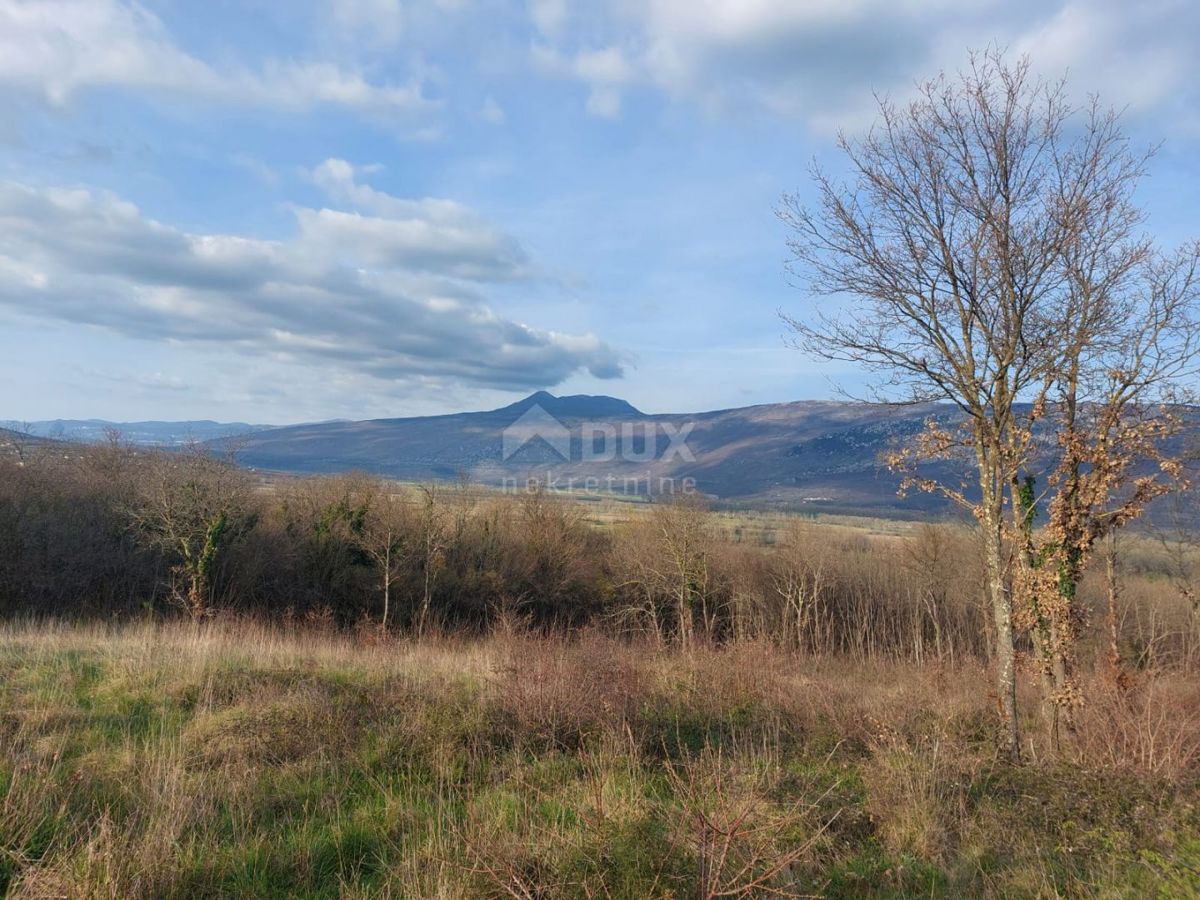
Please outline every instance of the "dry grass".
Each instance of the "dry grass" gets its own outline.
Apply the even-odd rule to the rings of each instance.
[[[1175,675],[1146,676],[1126,693],[1101,694],[1081,712],[1075,755],[1013,769],[994,760],[986,671],[976,664],[922,669],[908,663],[797,655],[754,641],[684,653],[587,632],[568,640],[509,632],[486,639],[391,640],[319,629],[215,621],[200,625],[150,623],[115,627],[13,622],[0,628],[0,875],[12,897],[319,896],[787,896],[1136,895],[1194,884],[1200,848],[1196,827],[1200,697],[1193,682]]]

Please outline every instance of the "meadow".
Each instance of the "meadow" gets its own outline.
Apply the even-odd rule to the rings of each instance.
[[[805,655],[754,642],[681,651],[586,632],[556,638],[501,631],[485,638],[427,637],[421,641],[243,621],[97,624],[11,623],[0,632],[0,883],[15,897],[310,896],[314,897],[1193,896],[1200,881],[1200,683],[1179,674],[1146,675],[1120,689],[1094,674],[1071,758],[1033,756],[1020,768],[996,762],[986,674],[977,662],[932,666]]]

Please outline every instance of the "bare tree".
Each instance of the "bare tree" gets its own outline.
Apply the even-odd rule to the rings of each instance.
[[[444,564],[447,541],[447,530],[442,507],[442,492],[435,483],[421,486],[420,509],[417,524],[417,544],[414,554],[419,563],[422,582],[420,607],[417,618],[417,636],[423,636],[428,625],[432,607],[433,590],[438,573]]]
[[[823,612],[824,593],[829,576],[819,550],[813,551],[807,546],[809,533],[807,528],[793,523],[783,542],[776,549],[771,581],[775,592],[782,606],[779,632],[786,645],[817,651],[822,645],[815,632],[819,630]]]
[[[227,548],[242,537],[256,523],[257,515],[251,502],[252,484],[248,473],[229,462],[215,458],[202,447],[194,446],[177,453],[159,453],[151,458],[139,480],[140,493],[130,511],[133,523],[145,540],[162,551],[172,564],[171,595],[194,617],[201,617],[211,612],[213,580],[219,561]]]
[[[705,507],[699,499],[689,496],[677,496],[655,504],[646,520],[635,525],[627,536],[626,552],[620,553],[625,570],[621,578],[621,586],[633,600],[633,606],[623,612],[649,624],[656,635],[662,637],[664,620],[673,620],[677,642],[686,650],[693,646],[697,620],[707,636],[712,637],[717,609],[713,605],[709,568],[712,537]]]
[[[396,495],[387,484],[369,483],[361,492],[358,505],[352,514],[354,521],[352,531],[358,544],[371,560],[378,572],[382,596],[381,628],[387,629],[392,605],[392,588],[404,570],[409,567],[416,552],[411,509],[405,498]]]
[[[1143,172],[1146,157],[1130,153],[1115,116],[1093,103],[1079,111],[1070,106],[1062,85],[1033,77],[1027,59],[1010,64],[998,50],[972,56],[968,71],[954,79],[943,75],[919,87],[915,99],[903,107],[881,100],[879,122],[862,140],[839,140],[855,178],[847,187],[814,169],[818,200],[812,210],[788,195],[779,213],[793,231],[794,269],[818,295],[847,298],[830,312],[785,318],[799,334],[799,346],[821,357],[854,362],[883,375],[876,396],[892,402],[943,401],[956,407],[961,425],[934,420],[912,445],[890,456],[889,463],[907,471],[906,485],[943,494],[972,513],[981,527],[996,645],[996,673],[1005,749],[1013,760],[1019,759],[1012,584],[1015,545],[1027,530],[1028,510],[1020,495],[1039,458],[1038,433],[1069,432],[1085,400],[1124,385],[1123,399],[1153,367],[1155,316],[1171,315],[1186,299],[1190,276],[1186,253],[1178,264],[1155,262],[1149,246],[1133,234],[1139,217],[1128,195]],[[919,463],[951,457],[967,459],[973,474],[971,489],[921,473]],[[1139,403],[1136,391],[1119,404],[1119,424],[1087,428],[1091,435],[1110,435]],[[1105,381],[1103,362],[1125,351],[1123,375]],[[1130,304],[1155,310],[1131,325],[1121,311]],[[1080,467],[1059,475],[1059,487],[1087,470],[1085,452],[1079,451]],[[1145,297],[1134,300],[1126,288],[1139,277],[1149,284]],[[1164,383],[1177,372],[1165,357],[1155,380]],[[1125,327],[1111,343],[1102,336],[1115,321]]]
[[[595,591],[592,587],[599,568],[595,562],[603,544],[601,537],[588,523],[582,505],[540,487],[520,495],[515,511],[514,526],[519,531],[516,545],[510,555],[511,580],[518,595],[512,598],[523,610],[537,621],[562,626],[585,620],[594,610]]]

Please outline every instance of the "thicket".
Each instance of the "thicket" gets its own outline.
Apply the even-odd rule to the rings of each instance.
[[[693,500],[657,501],[614,523],[596,523],[582,503],[541,492],[506,494],[460,485],[406,486],[358,475],[263,480],[253,473],[197,450],[159,452],[113,446],[53,448],[0,462],[0,613],[7,615],[129,617],[147,613],[204,617],[232,613],[422,634],[430,630],[482,632],[515,622],[542,632],[590,625],[684,647],[751,639],[811,653],[946,663],[990,659],[992,641],[977,531],[963,524],[925,524],[900,537],[783,518],[776,532],[748,538]],[[1145,537],[1126,541],[1112,582],[1101,560],[1086,577],[1080,593],[1091,612],[1083,632],[1082,661],[1103,659],[1115,635],[1120,657],[1133,666],[1193,666],[1200,643],[1188,549],[1178,540],[1169,548]],[[1118,587],[1117,622],[1107,622],[1104,606]]]

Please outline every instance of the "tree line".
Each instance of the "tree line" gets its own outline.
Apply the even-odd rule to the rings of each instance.
[[[0,612],[7,615],[129,616],[147,613],[205,617],[230,613],[318,620],[339,627],[366,627],[420,635],[432,630],[483,631],[503,621],[545,630],[595,626],[681,646],[741,639],[769,640],[802,651],[949,660],[990,653],[981,607],[975,538],[959,527],[927,526],[918,540],[882,549],[855,532],[795,520],[764,540],[743,540],[693,498],[629,505],[627,520],[598,524],[581,502],[543,491],[507,494],[466,484],[399,484],[359,474],[264,479],[201,449],[157,451],[112,444],[100,446],[46,445],[22,460],[0,457]]]

